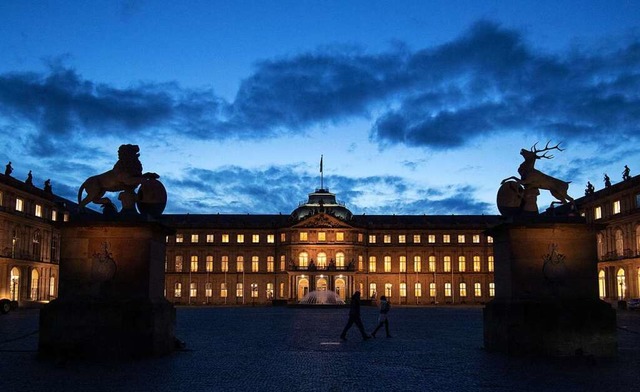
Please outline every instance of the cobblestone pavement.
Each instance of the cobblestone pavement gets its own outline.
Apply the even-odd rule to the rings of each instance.
[[[581,358],[550,359],[534,358],[513,358],[484,351],[482,339],[482,309],[478,307],[394,307],[389,315],[392,338],[386,339],[382,330],[376,339],[362,341],[355,327],[350,330],[346,343],[337,339],[347,319],[348,309],[304,309],[277,307],[242,308],[232,307],[177,308],[177,335],[188,344],[185,350],[165,357],[133,361],[92,363],[74,362],[60,364],[36,359],[38,318],[38,310],[21,310],[0,316],[0,391],[354,391],[637,391],[640,383],[640,312],[618,311],[619,353],[617,359],[592,361]],[[365,327],[370,331],[375,326],[376,308],[364,307],[362,311]]]

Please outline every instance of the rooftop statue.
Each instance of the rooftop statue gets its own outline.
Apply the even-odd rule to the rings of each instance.
[[[543,149],[536,149],[537,143],[529,150],[521,149],[520,153],[525,161],[519,166],[518,171],[520,178],[513,176],[504,179],[501,183],[502,185],[498,193],[498,208],[503,215],[538,214],[537,199],[540,189],[548,190],[557,200],[551,203],[553,204],[559,203],[564,204],[573,203],[574,199],[568,195],[569,182],[563,181],[543,173],[534,167],[536,160],[544,158],[552,160],[553,156],[547,153],[552,150],[565,151],[560,148],[560,143],[554,146],[549,147],[550,141],[546,145]]]
[[[631,178],[630,173],[630,167],[629,169],[628,165],[625,165],[622,173],[622,177],[624,181],[628,180]]]
[[[136,214],[135,206],[137,205],[140,212],[155,216],[160,216],[166,204],[166,192],[163,185],[157,180],[159,176],[154,173],[142,173],[142,165],[139,159],[139,146],[127,144],[119,146],[118,153],[118,160],[111,170],[88,178],[81,186],[78,193],[78,203],[81,210],[91,202],[101,205],[108,212],[113,213],[113,202],[105,196],[106,192],[120,192],[118,198],[122,204],[122,214]],[[84,191],[87,195],[82,198]],[[140,186],[137,194],[135,190]]]
[[[13,171],[12,164],[12,162],[8,162],[8,163],[5,168],[5,174],[6,176],[10,176]]]

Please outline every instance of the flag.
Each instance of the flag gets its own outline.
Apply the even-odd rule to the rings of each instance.
[[[322,174],[323,170],[323,155],[321,155],[320,166],[320,171]]]

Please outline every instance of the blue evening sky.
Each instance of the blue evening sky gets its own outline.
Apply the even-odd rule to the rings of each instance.
[[[319,185],[319,159],[323,153],[325,185],[356,214],[496,214],[495,195],[501,180],[517,174],[521,148],[561,142],[566,150],[536,164],[538,169],[572,183],[568,193],[579,198],[589,180],[600,190],[605,171],[617,183],[626,163],[634,176],[640,171],[640,1],[215,1],[45,1],[0,1],[0,142],[0,163],[13,162],[15,178],[24,179],[30,169],[38,186],[50,177],[55,192],[74,200],[82,180],[113,167],[119,144],[139,144],[144,170],[159,173],[169,193],[168,213],[289,213]],[[552,199],[544,190],[538,206],[545,209]]]

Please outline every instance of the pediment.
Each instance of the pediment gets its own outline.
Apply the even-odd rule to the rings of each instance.
[[[324,213],[320,213],[309,217],[303,220],[292,226],[292,227],[297,228],[352,228],[352,226],[339,219]]]

